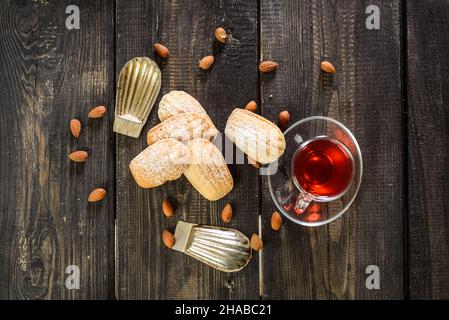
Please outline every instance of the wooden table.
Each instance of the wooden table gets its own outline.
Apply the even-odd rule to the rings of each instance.
[[[394,299],[449,298],[449,85],[448,42],[449,2],[442,0],[415,1],[395,0],[313,0],[153,1],[47,0],[2,0],[0,8],[0,299],[259,299]],[[156,59],[162,71],[161,95],[173,90],[185,90],[200,100],[221,132],[232,109],[256,99],[261,114],[275,122],[279,111],[288,109],[294,122],[309,115],[326,115],[340,120],[354,132],[362,148],[365,171],[360,193],[347,214],[325,227],[307,228],[285,221],[280,233],[270,229],[270,214],[275,208],[268,193],[266,180],[250,165],[230,165],[236,183],[233,191],[221,201],[207,202],[183,178],[152,190],[139,189],[130,175],[128,164],[145,146],[145,132],[159,121],[154,108],[139,140],[112,133],[116,78],[125,61],[139,55]],[[236,215],[229,225],[251,235],[260,229],[265,245],[262,256],[256,255],[243,271],[231,274],[219,272],[177,252],[167,250],[160,239],[163,228],[174,229],[178,220],[222,226],[219,214],[224,204],[230,202]],[[80,8],[80,30],[66,29],[66,6],[73,4]],[[378,265],[380,272],[380,290],[368,290],[365,284],[368,265]],[[366,29],[367,7],[374,4],[380,8],[380,29]],[[68,290],[66,284],[68,265],[80,267],[80,289]],[[260,59],[274,59],[281,65],[275,74],[259,74],[258,65]],[[88,150],[90,157],[85,165],[74,165],[66,156],[76,149]],[[90,205],[86,200],[90,190],[103,186],[108,192],[106,200]],[[170,58],[166,62],[154,57],[152,46],[158,40],[170,48]],[[92,106],[107,104],[108,117],[89,121],[86,115]],[[161,201],[167,195],[176,205],[176,216],[166,219],[161,212]],[[222,25],[232,37],[224,47],[213,40],[213,30]],[[203,55],[215,55],[215,64],[209,72],[200,71],[196,63]],[[75,116],[84,124],[79,140],[69,134],[68,123]],[[324,59],[332,60],[338,71],[333,77],[322,74],[318,64]]]

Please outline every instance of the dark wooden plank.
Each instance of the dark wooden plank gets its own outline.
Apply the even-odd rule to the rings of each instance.
[[[327,226],[315,228],[303,228],[285,220],[281,232],[273,232],[270,227],[270,214],[274,208],[265,183],[263,196],[264,278],[264,298],[334,299],[349,298],[403,298],[403,228],[401,108],[400,31],[400,1],[377,1],[381,12],[381,30],[367,30],[365,26],[365,8],[372,3],[368,1],[335,1],[325,0],[303,1],[261,1],[261,59],[275,59],[281,65],[276,73],[261,77],[263,110],[265,116],[275,121],[279,111],[286,109],[290,111],[293,122],[310,115],[325,115],[338,119],[352,130],[360,143],[364,158],[364,176],[360,192],[356,201],[344,216]],[[379,266],[381,274],[381,289],[369,291],[365,286],[365,268],[371,264]],[[321,73],[319,65],[324,58],[332,60],[338,71],[332,78]]]
[[[408,38],[407,67],[408,79],[407,83],[408,101],[409,195],[409,239],[410,299],[449,299],[449,276],[446,271],[449,264],[449,162],[449,85],[446,78],[449,70],[446,60],[449,53],[448,31],[449,19],[449,3],[445,1],[407,1],[407,18]]]
[[[113,100],[113,7],[110,1],[77,1],[81,14],[81,29],[68,31],[65,24],[65,9],[72,1],[17,1],[7,0],[0,3],[0,147],[3,151],[0,156],[0,299],[104,299],[112,296],[113,276],[114,169],[110,123],[111,117],[88,122],[87,113],[94,104],[110,104]],[[80,290],[68,290],[65,285],[67,265],[77,265],[80,270]],[[86,203],[89,191],[98,186],[104,186],[110,194],[103,202],[94,205]],[[89,150],[90,158],[84,165],[76,165],[68,160],[67,155],[75,149]],[[83,130],[79,139],[74,139],[69,132],[69,120],[76,116],[82,121]]]
[[[146,147],[145,138],[148,129],[158,123],[157,114],[158,99],[139,140],[117,135],[117,267],[116,274],[117,298],[122,299],[161,299],[166,298],[175,299],[258,298],[258,260],[256,256],[248,267],[238,273],[228,274],[214,270],[180,253],[167,250],[161,242],[161,231],[166,228],[173,230],[178,220],[216,225],[221,225],[220,212],[226,202],[230,202],[234,208],[235,216],[229,226],[240,230],[249,235],[258,230],[259,197],[258,178],[256,170],[247,166],[230,166],[235,180],[234,190],[221,201],[210,202],[201,197],[189,184],[184,177],[179,180],[151,190],[145,190],[138,187],[129,173],[128,165],[131,159]],[[258,91],[257,72],[257,1],[232,1],[223,3],[212,1],[186,1],[173,2],[161,1],[117,1],[117,73],[128,60],[136,56],[148,56],[153,58],[152,45],[157,41],[166,44],[170,50],[170,56],[167,61],[158,61],[162,71],[162,86],[160,96],[172,90],[185,90],[199,100],[208,112],[218,129],[223,132],[227,117],[236,105],[244,105],[247,101],[257,98]],[[225,47],[214,42],[213,32],[217,26],[222,26],[232,35]],[[162,215],[161,204],[165,195],[174,201],[176,212],[173,218],[167,219]],[[205,72],[198,69],[197,62],[201,57],[211,54],[215,56],[215,63],[211,70]]]

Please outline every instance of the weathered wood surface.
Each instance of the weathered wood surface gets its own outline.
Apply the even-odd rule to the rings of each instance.
[[[448,52],[447,27],[449,20],[449,5],[443,0],[418,1],[384,0],[376,2],[351,0],[275,1],[197,1],[79,0],[81,30],[66,30],[66,8],[72,1],[0,1],[0,299],[164,299],[210,299],[223,298],[306,299],[449,298],[449,278],[445,271],[449,261],[448,188],[448,87],[444,77],[449,71],[444,62]],[[185,90],[200,100],[221,132],[232,109],[255,99],[262,114],[275,122],[279,110],[289,109],[293,122],[310,115],[327,115],[342,121],[356,134],[364,156],[364,177],[358,199],[342,218],[323,228],[304,228],[285,221],[280,233],[272,231],[268,222],[274,208],[265,183],[249,165],[230,165],[236,187],[225,199],[211,203],[201,197],[184,178],[152,190],[139,189],[129,174],[128,162],[145,147],[145,132],[158,121],[155,108],[139,140],[112,134],[115,77],[127,60],[139,55],[154,58],[152,46],[157,40],[169,46],[171,55],[166,61],[155,57],[163,72],[161,95],[173,89]],[[219,213],[226,202],[232,203],[235,215],[229,226],[250,235],[258,230],[258,216],[262,213],[262,234],[265,244],[261,266],[257,254],[246,269],[233,275],[216,271],[179,253],[164,249],[160,234],[165,227],[173,231],[178,219],[222,226]],[[381,30],[367,30],[365,8],[372,3],[380,6]],[[366,266],[378,265],[381,273],[381,290],[366,290]],[[80,290],[68,290],[65,286],[67,265],[80,267]],[[258,59],[274,59],[281,64],[276,74],[258,75]],[[88,204],[86,200],[91,188],[106,187],[109,196],[99,204]],[[87,112],[98,103],[109,106],[108,118],[88,121]],[[83,165],[74,165],[66,155],[76,149],[88,150],[91,158]],[[176,215],[168,220],[161,213],[161,202],[166,195],[176,204]],[[80,139],[73,139],[68,130],[69,119],[77,116],[84,124]],[[232,37],[225,46],[214,41],[213,30],[222,25]],[[338,71],[333,77],[320,73],[319,64],[323,58],[332,60]],[[211,53],[217,60],[207,73],[198,69],[197,60]]]
[[[223,273],[210,268],[178,252],[167,250],[162,243],[161,234],[165,227],[173,231],[178,220],[215,225],[223,225],[220,219],[220,213],[225,203],[230,202],[234,209],[234,217],[229,226],[237,228],[248,235],[258,231],[259,197],[259,184],[256,170],[248,166],[230,166],[235,182],[234,190],[224,199],[214,202],[207,201],[192,187],[184,177],[151,190],[145,190],[138,187],[130,174],[128,166],[130,160],[146,147],[146,133],[148,129],[158,123],[157,108],[159,98],[140,139],[117,136],[117,263],[116,294],[118,299],[175,299],[258,298],[258,261],[257,256],[244,271],[232,274]],[[197,98],[204,107],[219,130],[223,132],[227,117],[235,106],[241,106],[258,96],[257,68],[258,64],[257,49],[257,1],[225,1],[172,1],[117,1],[117,52],[117,74],[126,61],[136,56],[147,56],[154,59],[153,42],[161,42],[170,49],[170,56],[166,61],[156,58],[162,71],[162,81],[161,96],[172,90],[184,90]],[[161,211],[162,199],[167,196],[172,200],[176,208],[176,214],[168,220]],[[218,44],[214,39],[213,31],[221,25],[230,33],[230,39],[226,45]],[[215,57],[215,63],[209,71],[200,71],[197,60],[212,53]]]
[[[104,104],[113,107],[113,4],[108,1],[77,1],[82,14],[81,29],[69,31],[65,25],[65,9],[72,1],[17,1],[7,0],[0,3],[0,84],[0,204],[0,299],[104,299],[112,297],[113,277],[114,166],[114,150],[111,138],[111,114],[103,119],[88,122],[87,113],[93,105]],[[69,290],[65,287],[66,269],[71,264],[80,268],[80,290]],[[107,198],[99,204],[88,204],[87,199],[90,190],[100,185],[109,191]],[[77,165],[67,159],[67,154],[77,149],[87,150],[91,156],[85,164]],[[80,139],[74,139],[69,132],[69,120],[78,117],[84,126]]]
[[[407,29],[408,35],[407,58],[408,127],[409,201],[409,215],[410,295],[410,299],[449,299],[449,276],[447,270],[449,263],[449,131],[449,84],[447,80],[449,66],[446,62],[449,50],[449,43],[447,39],[449,20],[449,3],[445,1],[407,1]]]
[[[355,202],[343,217],[324,227],[306,228],[286,222],[280,232],[273,232],[270,227],[270,214],[275,209],[265,183],[263,191],[263,235],[265,242],[263,269],[264,275],[264,298],[286,299],[403,298],[403,220],[401,114],[401,50],[400,1],[382,1],[378,2],[382,14],[380,30],[367,30],[365,26],[365,8],[371,3],[364,1],[263,1],[261,3],[261,59],[275,59],[281,65],[274,75],[261,76],[263,115],[276,122],[278,111],[288,109],[294,122],[311,115],[325,115],[339,120],[353,131],[360,144],[364,159],[364,176],[360,192]],[[381,289],[368,291],[365,286],[365,268],[369,265],[378,265],[381,272]],[[324,58],[333,61],[338,72],[333,77],[321,72],[319,65]]]

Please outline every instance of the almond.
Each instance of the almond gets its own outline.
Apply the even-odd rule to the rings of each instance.
[[[89,195],[88,200],[90,202],[96,202],[101,200],[105,198],[106,194],[106,191],[102,188],[96,188],[98,189],[94,189]]]
[[[228,223],[231,221],[233,215],[233,211],[231,206],[228,202],[228,204],[226,204],[221,213],[221,217],[223,221],[223,222]]]
[[[81,122],[77,119],[72,119],[70,122],[70,128],[72,135],[76,138],[78,138],[80,136],[81,128]]]
[[[163,242],[166,247],[171,248],[173,247],[175,243],[175,239],[173,234],[167,230],[164,230],[162,234],[162,236]]]
[[[257,105],[255,101],[251,101],[246,105],[245,109],[249,111],[254,112],[257,110]]]
[[[263,243],[261,239],[257,234],[253,234],[251,238],[251,248],[252,246],[253,250],[258,251],[262,249],[263,247]]]
[[[290,121],[290,115],[288,111],[281,111],[278,116],[278,118],[280,125],[283,129],[287,128],[288,125]]]
[[[255,167],[255,168],[259,169],[261,165],[260,164],[260,163],[248,156],[247,159],[248,157],[248,163]]]
[[[324,61],[322,62],[321,62],[320,66],[323,71],[327,73],[332,73],[330,74],[336,73],[336,69],[335,68],[332,64],[332,63],[328,61]]]
[[[169,51],[167,47],[159,43],[155,43],[154,46],[155,51],[158,56],[163,58],[167,58],[169,55]]]
[[[259,65],[259,70],[264,73],[271,72],[277,69],[279,64],[274,61],[270,61],[266,60],[268,61],[262,61]]]
[[[214,62],[214,57],[210,55],[211,56],[206,56],[202,58],[199,62],[199,67],[204,70],[206,70],[210,68]]]
[[[279,230],[282,224],[282,218],[280,214],[276,211],[275,210],[272,214],[271,219],[271,228],[276,231]]]
[[[104,106],[98,106],[94,108],[88,113],[88,117],[91,118],[99,118],[103,117],[106,113],[106,107]]]
[[[88,158],[88,153],[85,151],[76,151],[74,152],[73,152],[68,156],[70,160],[77,162],[85,162]]]
[[[222,43],[226,43],[227,35],[227,34],[224,28],[220,27],[215,30],[215,37],[218,41]]]
[[[171,203],[168,198],[164,198],[162,205],[163,212],[166,217],[170,217],[173,216],[174,212],[174,208],[172,204]]]

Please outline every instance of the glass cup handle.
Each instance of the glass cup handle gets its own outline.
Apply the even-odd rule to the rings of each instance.
[[[294,207],[294,211],[296,214],[300,214],[304,213],[307,209],[310,203],[313,199],[309,196],[303,193],[299,193],[296,199]]]

